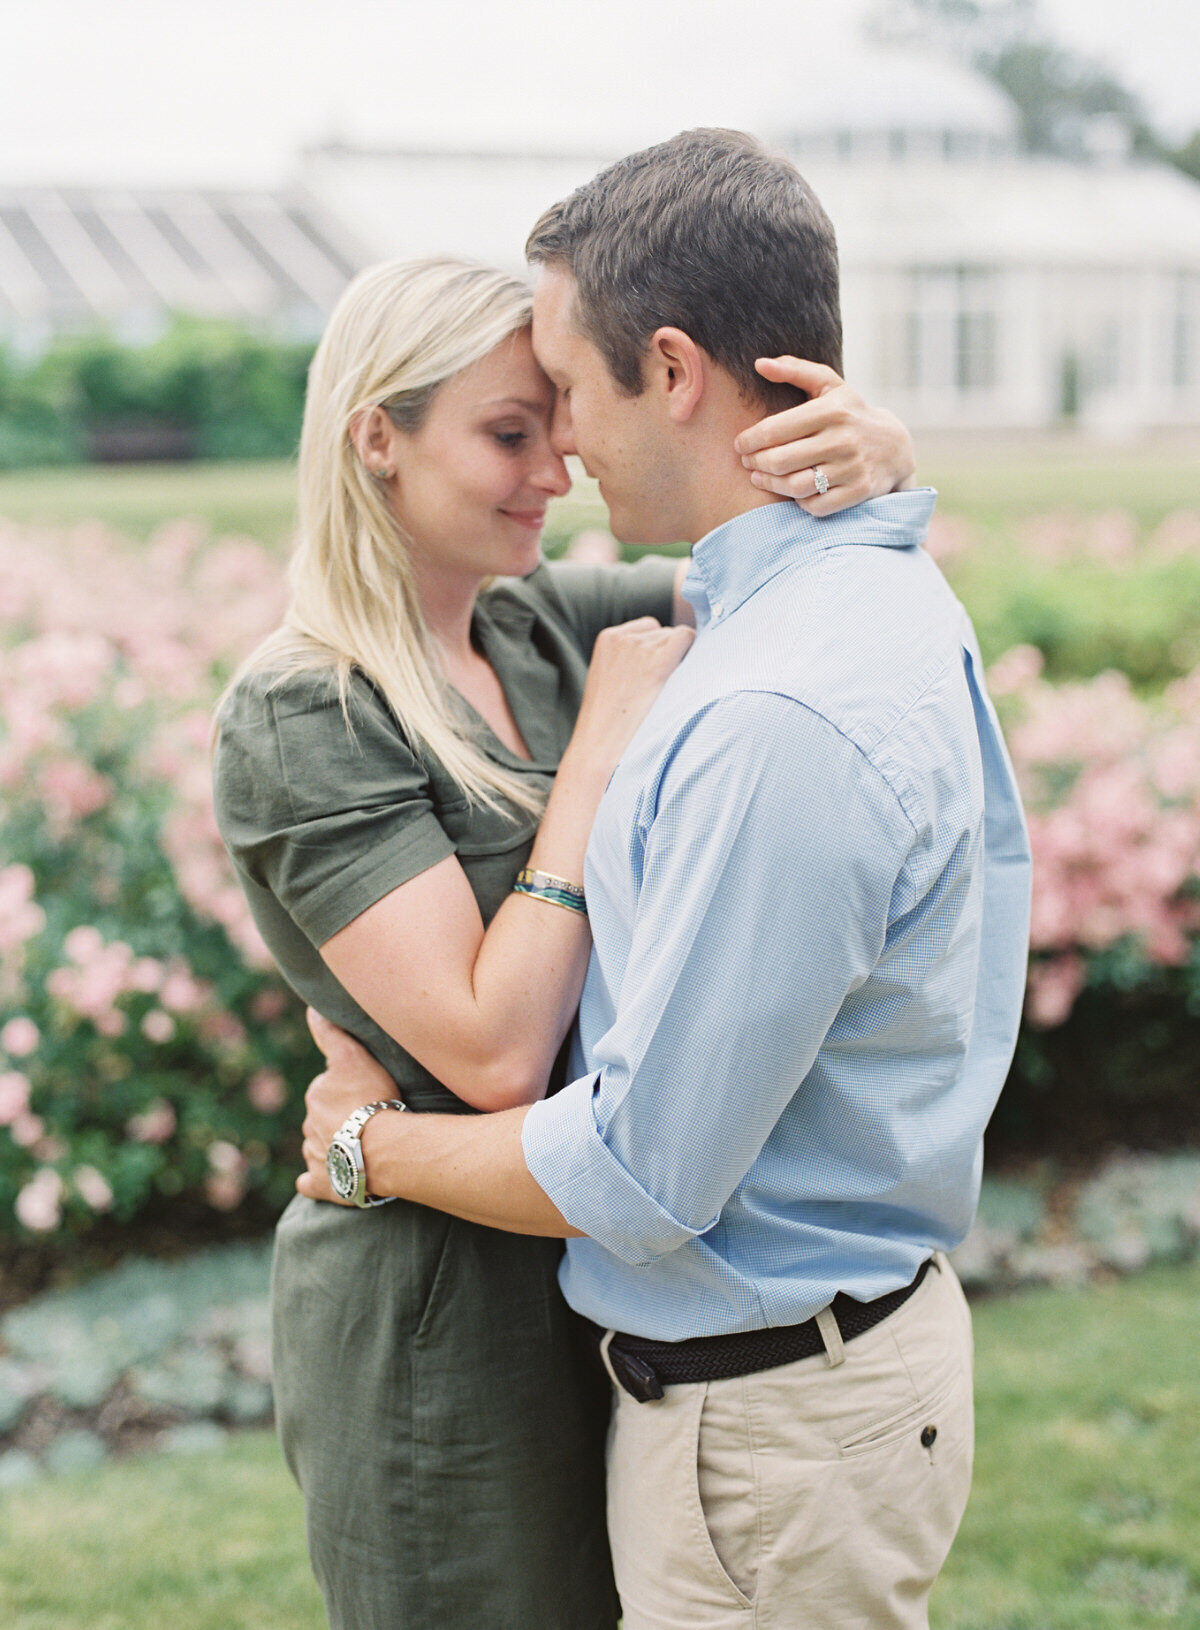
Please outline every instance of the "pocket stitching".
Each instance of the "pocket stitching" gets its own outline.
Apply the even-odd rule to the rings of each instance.
[[[922,1416],[944,1405],[960,1378],[959,1370],[952,1368],[933,1388],[929,1394],[904,1410],[874,1424],[864,1432],[859,1432],[839,1441],[839,1453],[844,1458],[854,1458],[890,1446],[901,1439]]]
[[[729,1574],[715,1545],[704,1509],[699,1486],[699,1452],[704,1406],[707,1399],[708,1383],[704,1383],[704,1390],[695,1424],[695,1438],[690,1463],[689,1493],[693,1519],[711,1565],[716,1571],[716,1577],[732,1595],[738,1606],[748,1610],[753,1608],[753,1598],[747,1596]]]

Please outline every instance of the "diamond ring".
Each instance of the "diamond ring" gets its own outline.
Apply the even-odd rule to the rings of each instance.
[[[824,496],[828,492],[830,483],[827,476],[821,467],[815,466],[811,471],[814,481],[817,495]]]

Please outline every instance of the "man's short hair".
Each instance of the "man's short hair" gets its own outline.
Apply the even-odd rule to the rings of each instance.
[[[800,391],[765,381],[753,368],[756,357],[794,354],[841,370],[841,326],[836,238],[833,227],[812,191],[791,163],[744,132],[697,128],[617,162],[543,214],[527,240],[526,255],[534,264],[562,264],[577,283],[577,318],[583,331],[602,353],[618,386],[632,396],[643,390],[642,360],[653,333],[662,325],[680,328],[737,382],[745,396],[773,410],[805,399]]]

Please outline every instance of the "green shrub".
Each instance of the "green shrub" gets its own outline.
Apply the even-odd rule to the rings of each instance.
[[[126,345],[104,330],[60,338],[35,362],[23,364],[0,351],[0,467],[58,463],[85,456],[89,437],[124,428],[161,426],[188,433],[191,451],[210,458],[261,458],[292,454],[298,439],[312,344],[279,340],[224,322],[179,315],[159,338],[143,346]]]

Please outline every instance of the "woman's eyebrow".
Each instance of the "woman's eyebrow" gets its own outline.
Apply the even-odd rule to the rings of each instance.
[[[490,400],[480,405],[483,409],[490,410],[507,406],[516,406],[535,414],[539,414],[545,411],[550,404],[545,400],[535,400],[509,396]]]

